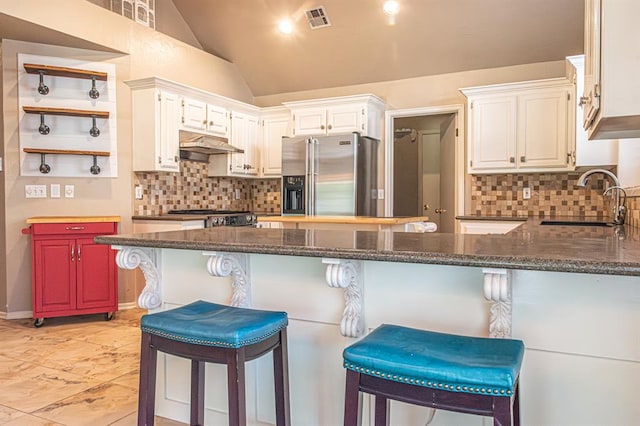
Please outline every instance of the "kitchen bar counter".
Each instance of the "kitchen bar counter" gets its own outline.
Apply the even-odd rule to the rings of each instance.
[[[640,406],[634,402],[640,374],[640,343],[637,332],[640,321],[640,238],[636,229],[608,227],[544,226],[531,219],[506,235],[477,235],[336,230],[268,229],[230,227],[97,237],[96,242],[110,244],[118,251],[116,258],[121,269],[141,268],[147,283],[137,303],[150,311],[170,309],[200,299],[237,306],[286,311],[289,317],[288,331],[292,424],[310,426],[342,424],[344,376],[341,351],[357,337],[384,323],[473,336],[510,337],[524,340],[526,348],[520,383],[522,423],[539,425],[580,424],[635,425],[640,417]],[[174,357],[161,356],[158,374],[157,415],[185,422],[189,421],[189,364]],[[272,364],[268,358],[254,361],[247,369],[247,407],[256,407],[248,412],[248,425],[273,424]],[[206,403],[205,424],[227,424],[225,381],[207,379],[207,388],[214,389]],[[430,417],[423,407],[393,405],[392,424],[425,424]],[[431,425],[479,425],[477,418],[438,410]],[[224,377],[224,367],[209,365],[207,377]],[[371,398],[363,396],[364,414],[370,411]],[[366,415],[362,426],[371,426]]]
[[[556,226],[543,226],[533,219],[505,235],[470,235],[433,233],[421,234],[398,232],[350,231],[345,230],[259,229],[249,227],[235,228],[218,228],[137,235],[100,236],[95,241],[113,245],[196,250],[202,250],[317,257],[334,257],[350,259],[412,263],[489,267],[546,271],[577,272],[600,274],[640,275],[640,236],[635,228]]]

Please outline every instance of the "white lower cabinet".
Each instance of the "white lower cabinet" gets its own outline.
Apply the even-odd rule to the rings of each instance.
[[[575,141],[574,131],[575,113],[574,100],[575,86],[565,78],[553,79],[468,88],[460,89],[468,99],[468,172],[472,174],[491,173],[540,172],[573,170],[573,161]]]

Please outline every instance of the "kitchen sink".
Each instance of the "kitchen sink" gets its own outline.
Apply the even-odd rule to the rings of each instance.
[[[609,222],[595,221],[574,221],[552,220],[544,220],[540,222],[540,225],[545,225],[568,226],[588,226],[609,227],[614,226],[614,224]]]

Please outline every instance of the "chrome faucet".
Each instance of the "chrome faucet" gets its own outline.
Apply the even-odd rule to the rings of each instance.
[[[603,192],[603,197],[611,191],[616,191],[615,200],[615,205],[612,212],[613,220],[614,224],[623,225],[626,217],[626,191],[621,187],[619,179],[610,171],[603,169],[593,169],[585,172],[579,177],[576,186],[585,187],[588,179],[592,174],[601,173],[611,178],[614,184],[608,188]],[[624,198],[623,197],[622,204],[620,198],[620,193],[622,193]]]

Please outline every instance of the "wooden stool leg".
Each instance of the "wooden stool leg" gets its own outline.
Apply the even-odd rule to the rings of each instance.
[[[191,377],[190,421],[192,425],[204,425],[204,411],[205,371],[205,363],[201,361],[192,360]]]
[[[157,358],[157,350],[151,346],[151,335],[143,331],[141,340],[140,361],[139,386],[138,415],[138,426],[154,426],[155,395]]]
[[[514,426],[519,426],[520,424],[519,398],[519,383],[517,383],[514,392],[513,413],[513,420]]]
[[[360,394],[359,390],[360,374],[348,369],[346,371],[345,405],[344,422],[344,426],[358,426],[358,419],[361,410],[360,401]]]
[[[289,388],[288,367],[288,358],[287,337],[286,328],[280,331],[280,344],[273,350],[274,376],[276,411],[276,426],[290,426]]]
[[[493,399],[494,403],[493,415],[494,421],[494,426],[513,426],[512,418],[513,420],[512,414],[511,397],[496,397]]]
[[[375,397],[375,426],[389,426],[388,405],[388,400],[385,396],[377,395]]]
[[[229,426],[246,426],[246,420],[245,363],[245,353],[244,348],[239,348],[234,351],[230,351],[230,355],[227,361],[228,390],[229,422]]]

